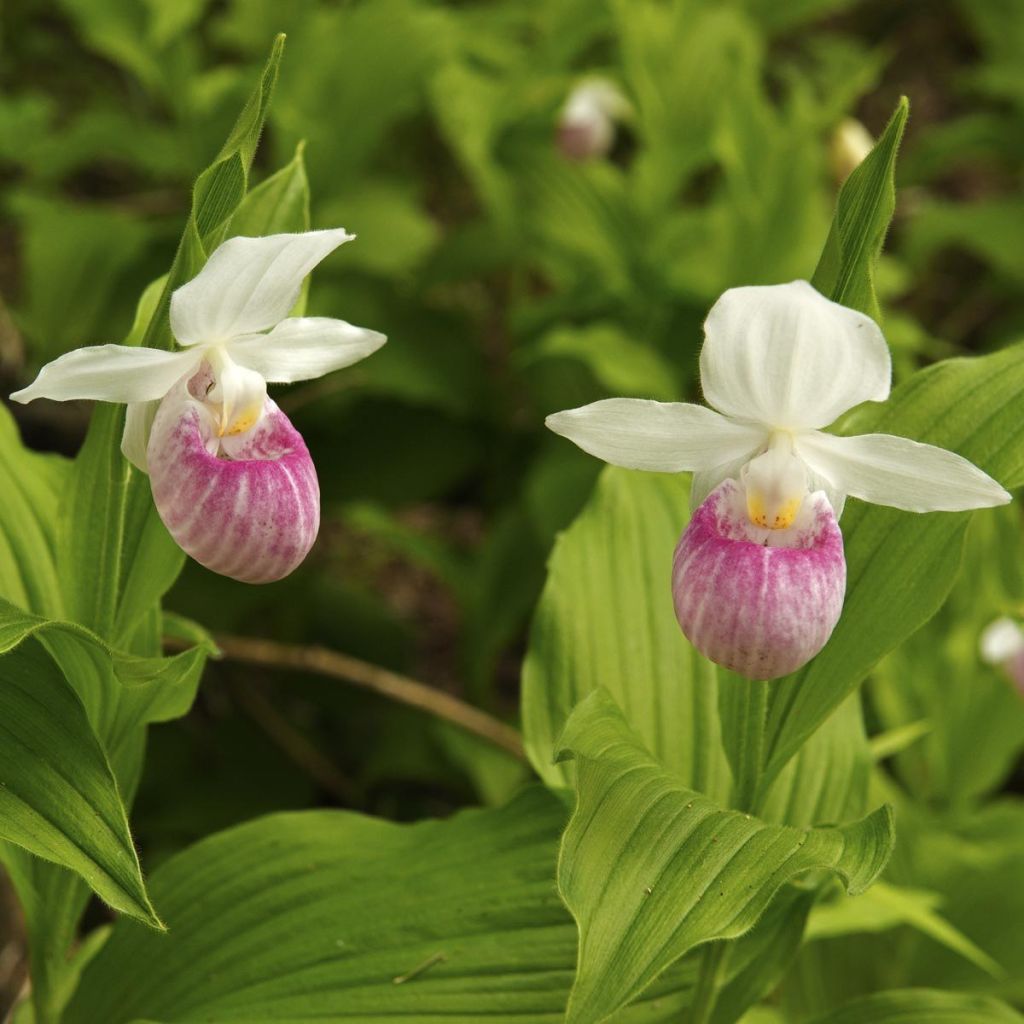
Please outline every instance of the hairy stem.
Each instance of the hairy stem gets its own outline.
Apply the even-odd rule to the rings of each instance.
[[[725,670],[719,670],[719,704],[721,718],[729,739],[727,751],[734,780],[732,806],[748,814],[755,812],[763,775],[765,735],[770,682],[748,680]],[[707,1024],[712,1019],[726,961],[733,944],[727,941],[718,941],[707,946],[701,964],[688,1019],[690,1024]]]

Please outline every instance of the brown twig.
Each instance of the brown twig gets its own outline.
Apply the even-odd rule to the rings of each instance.
[[[234,661],[272,668],[299,670],[343,681],[372,691],[400,703],[415,707],[454,724],[504,750],[519,759],[526,760],[521,737],[517,730],[483,711],[449,694],[407,677],[353,657],[321,647],[290,644],[259,638],[217,634],[213,639],[225,657]],[[181,648],[182,642],[176,638],[167,638],[167,644]]]

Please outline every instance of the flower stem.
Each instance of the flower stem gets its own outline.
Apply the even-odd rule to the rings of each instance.
[[[724,670],[719,670],[719,709],[724,731],[729,736],[728,751],[730,764],[734,778],[732,807],[749,815],[754,811],[763,775],[765,738],[770,682],[747,680]],[[733,942],[722,940],[708,944],[703,955],[688,1019],[689,1024],[707,1024],[712,1019],[726,961]]]

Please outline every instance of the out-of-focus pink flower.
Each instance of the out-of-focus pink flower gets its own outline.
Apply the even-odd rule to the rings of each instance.
[[[605,156],[615,143],[616,123],[630,115],[631,106],[617,85],[607,79],[593,78],[582,82],[573,89],[561,110],[557,133],[558,149],[569,160],[583,160]]]
[[[988,625],[981,635],[979,644],[981,657],[986,662],[1001,668],[1020,693],[1024,697],[1024,633],[1018,623],[1007,617],[1000,617]]]

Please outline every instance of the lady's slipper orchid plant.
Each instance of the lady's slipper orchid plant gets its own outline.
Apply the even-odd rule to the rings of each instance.
[[[355,236],[338,229],[253,238],[234,237],[217,247],[198,276],[172,293],[170,325],[181,350],[175,352],[110,344],[71,351],[43,367],[33,384],[10,396],[18,401],[92,399],[129,404],[122,444],[123,453],[150,477],[156,508],[175,541],[192,557],[214,571],[245,582],[267,583],[287,575],[301,562],[314,542],[319,526],[319,488],[315,469],[301,436],[267,394],[267,382],[286,383],[316,378],[374,353],[387,340],[380,334],[331,318],[287,316],[297,301],[303,280],[329,253]]]
[[[838,520],[847,496],[915,512],[964,510],[1003,504],[1011,498],[1001,486],[967,460],[947,450],[886,434],[840,437],[821,430],[861,401],[886,401],[891,387],[890,352],[878,326],[867,316],[827,300],[803,280],[783,285],[734,288],[724,293],[707,316],[700,366],[703,394],[711,407],[616,397],[548,416],[547,425],[591,454],[618,466],[661,472],[693,471],[691,502],[695,512],[675,551],[672,586],[677,619],[694,646],[710,659],[751,679],[771,679],[794,671],[821,650],[838,621],[844,599],[846,568]]]

